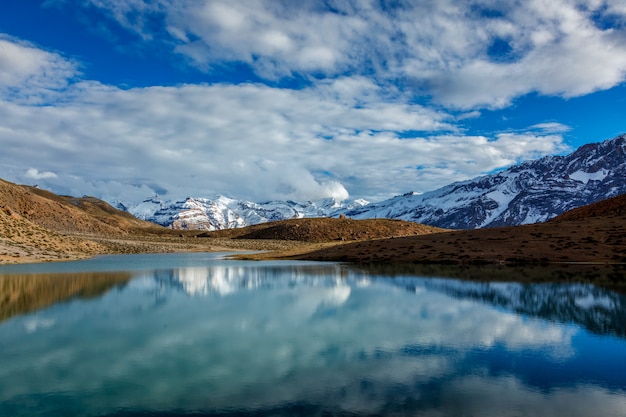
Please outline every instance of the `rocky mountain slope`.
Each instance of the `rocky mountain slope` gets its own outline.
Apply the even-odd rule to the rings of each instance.
[[[368,204],[363,200],[350,200],[338,202],[330,198],[313,202],[273,201],[258,203],[248,201],[232,199],[224,196],[217,196],[213,198],[188,198],[182,201],[173,202],[160,200],[156,198],[149,199],[137,204],[118,204],[118,208],[127,211],[140,219],[156,223],[169,228],[187,230],[205,230],[210,231],[237,228],[274,221],[301,218],[331,217],[339,211],[353,209]]]
[[[468,229],[529,224],[548,220],[574,208],[626,193],[626,134],[597,144],[586,144],[569,155],[548,157],[520,164],[498,173],[451,184],[437,190],[419,195],[410,193],[378,203],[345,211],[346,216],[358,219],[373,218],[391,218],[412,221],[450,229]]]

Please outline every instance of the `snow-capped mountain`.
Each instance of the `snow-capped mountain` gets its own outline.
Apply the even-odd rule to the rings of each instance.
[[[604,199],[626,193],[626,134],[613,139],[598,143],[584,145],[569,155],[548,157],[519,164],[501,172],[451,184],[442,188],[422,194],[408,193],[382,202],[344,211],[347,216],[358,219],[375,218],[391,218],[412,221],[445,228],[462,229],[528,224],[548,220],[568,210]]]
[[[213,198],[188,198],[182,201],[171,202],[152,198],[135,205],[118,203],[118,207],[129,212],[139,219],[150,221],[168,227],[176,229],[205,230],[219,230],[229,228],[238,228],[271,221],[308,217],[330,217],[339,211],[353,209],[368,204],[366,200],[346,200],[341,202],[328,198],[313,202],[273,201],[258,203],[233,199],[223,196],[217,196]]]
[[[347,200],[340,202],[330,198],[313,202],[273,201],[257,203],[220,196],[212,198],[190,198],[174,202],[151,198],[137,204],[118,204],[118,208],[129,212],[138,218],[176,229],[217,230],[242,227],[272,221],[308,217],[336,217],[342,214],[355,219],[390,218],[412,221],[445,228],[462,229],[528,224],[547,220],[574,208],[626,193],[626,134],[600,143],[585,145],[568,155],[548,157],[519,164],[501,172],[455,183],[424,194],[408,193],[382,202],[370,204],[364,200]]]

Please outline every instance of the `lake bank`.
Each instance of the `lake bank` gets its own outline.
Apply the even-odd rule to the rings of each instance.
[[[71,234],[63,235],[59,241],[44,245],[36,241],[17,242],[6,239],[0,239],[0,265],[68,261],[87,259],[98,255],[117,254],[164,253],[254,251],[273,252],[287,254],[298,253],[321,247],[320,245],[312,245],[306,242],[259,239],[197,238],[194,234],[184,233],[164,235],[155,235],[143,234],[115,236],[79,234]]]

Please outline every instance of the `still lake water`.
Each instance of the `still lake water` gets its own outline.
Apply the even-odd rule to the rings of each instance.
[[[390,276],[345,265],[302,262],[249,262],[220,259],[221,254],[172,254],[160,255],[105,256],[82,262],[1,267],[0,277],[0,416],[204,416],[378,415],[445,416],[626,416],[626,296],[587,284],[485,283],[402,274]]]

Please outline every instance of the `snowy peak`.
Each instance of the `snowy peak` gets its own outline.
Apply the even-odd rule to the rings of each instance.
[[[369,218],[393,218],[414,221],[444,228],[465,229],[534,223],[547,220],[571,209],[621,194],[626,193],[626,134],[613,139],[598,143],[585,145],[566,156],[545,157],[538,160],[525,162],[501,172],[451,184],[437,190],[419,195],[409,193],[378,203],[344,212],[348,216],[360,219]]]
[[[348,200],[340,202],[330,198],[324,199],[314,202],[270,201],[258,203],[230,198],[220,195],[211,198],[195,198],[189,197],[182,201],[170,202],[152,198],[135,205],[126,204],[122,205],[130,213],[141,219],[151,221],[158,224],[175,229],[204,230],[210,231],[231,228],[239,228],[251,225],[273,221],[307,217],[329,217],[339,211],[356,208],[368,203],[364,200]]]

